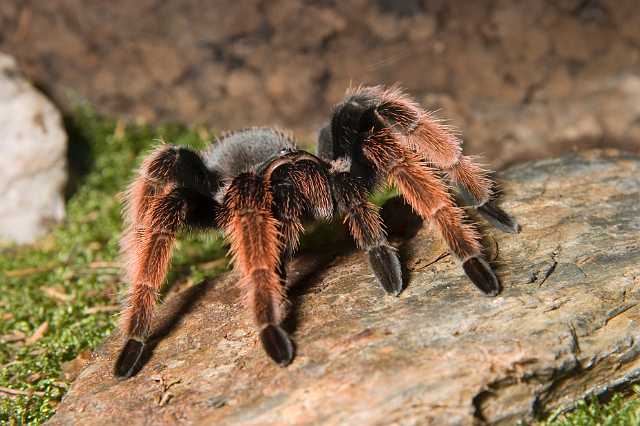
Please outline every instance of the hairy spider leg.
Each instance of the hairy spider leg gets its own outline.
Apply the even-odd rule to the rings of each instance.
[[[388,243],[383,222],[375,205],[368,201],[369,195],[378,185],[378,177],[368,164],[366,160],[357,155],[360,135],[359,118],[364,108],[356,102],[339,104],[336,108],[330,124],[324,127],[319,134],[317,152],[322,159],[330,164],[329,172],[334,196],[339,212],[344,215],[344,223],[359,247],[367,252],[370,267],[382,288],[389,294],[398,295],[404,287],[401,267],[397,251]]]
[[[326,220],[331,218],[333,213],[333,205],[330,186],[324,166],[318,158],[303,151],[297,151],[272,161],[267,167],[263,175],[270,180],[273,199],[272,204],[272,213],[278,221],[279,229],[283,243],[278,270],[283,285],[286,280],[286,266],[299,247],[299,239],[304,229],[303,222],[304,218],[309,217]]]
[[[469,157],[462,154],[462,142],[451,129],[427,111],[396,86],[390,88],[376,87],[356,89],[352,96],[377,99],[378,103],[377,112],[388,125],[394,127],[402,136],[401,141],[424,157],[427,161],[446,173],[449,179],[455,186],[464,203],[475,208],[493,225],[504,232],[515,233],[519,232],[520,227],[512,218],[492,201],[494,184],[487,172]]]
[[[271,212],[272,202],[272,195],[269,188],[269,181],[251,171],[236,176],[224,196],[224,227],[231,244],[234,266],[242,277],[241,286],[246,306],[252,311],[255,322],[260,330],[260,339],[266,352],[274,361],[283,366],[288,365],[294,357],[294,347],[286,332],[279,326],[286,314],[286,304],[285,289],[278,273],[278,265],[282,249],[277,221]]]
[[[489,295],[497,295],[500,290],[499,281],[482,255],[479,235],[473,226],[464,222],[463,210],[454,205],[445,185],[416,153],[406,149],[397,142],[395,133],[387,127],[380,127],[372,130],[369,136],[362,144],[363,154],[376,168],[388,176],[390,183],[394,184],[416,213],[434,226],[448,246],[452,254],[462,263],[465,273],[480,290]]]
[[[169,146],[160,146],[144,162],[137,177],[127,191],[125,209],[126,228],[121,243],[123,259],[126,265],[126,276],[130,286],[122,319],[121,326],[128,339],[116,363],[115,375],[122,378],[129,377],[135,373],[149,335],[158,293],[167,273],[176,232],[180,227],[209,228],[216,226],[215,218],[219,205],[212,197],[211,190],[217,185],[215,177],[204,165],[198,154],[188,149]]]
[[[396,249],[388,243],[382,219],[376,206],[368,200],[369,192],[365,184],[352,176],[350,172],[340,168],[338,159],[330,170],[333,189],[339,211],[344,215],[344,223],[355,241],[358,247],[367,253],[370,267],[379,283],[386,292],[393,295],[398,295],[403,288],[402,272]]]

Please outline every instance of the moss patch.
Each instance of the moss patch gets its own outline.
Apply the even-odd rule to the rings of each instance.
[[[161,139],[176,144],[202,147],[208,137],[207,133],[176,125],[155,127],[123,124],[96,116],[90,109],[84,108],[67,121],[70,137],[71,184],[68,188],[67,217],[47,238],[32,246],[18,247],[6,245],[0,249],[0,281],[3,290],[0,294],[0,386],[10,389],[0,390],[0,424],[38,424],[51,416],[69,384],[62,376],[63,364],[87,349],[94,349],[116,326],[119,301],[126,286],[122,281],[118,265],[118,241],[121,230],[121,192],[128,182],[144,154]],[[212,276],[226,268],[226,262],[205,263],[225,256],[223,240],[217,235],[182,237],[177,245],[169,282],[199,282],[203,276]]]
[[[635,386],[632,395],[626,396],[621,393],[613,395],[612,399],[606,403],[601,403],[595,398],[590,401],[580,401],[574,410],[565,414],[559,415],[553,415],[546,421],[539,424],[539,426],[590,426],[594,425],[603,426],[631,426],[640,425],[640,386]]]

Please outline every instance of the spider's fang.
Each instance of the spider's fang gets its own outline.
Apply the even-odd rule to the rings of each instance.
[[[463,263],[463,268],[466,274],[477,287],[484,293],[490,296],[496,296],[500,291],[500,283],[489,265],[485,260],[479,257],[472,257]]]
[[[260,339],[264,349],[269,356],[278,364],[283,367],[285,367],[292,362],[294,354],[294,347],[286,332],[280,327],[269,323],[260,333]]]
[[[129,339],[123,348],[116,362],[115,369],[115,374],[118,379],[125,379],[131,377],[137,372],[140,366],[139,364],[143,354],[145,346],[143,342],[135,339]]]
[[[483,217],[493,225],[504,232],[511,233],[520,233],[520,225],[515,222],[515,220],[500,208],[492,203],[485,203],[477,208]]]

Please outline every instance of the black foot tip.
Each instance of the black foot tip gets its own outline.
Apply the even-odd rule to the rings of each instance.
[[[497,228],[504,232],[518,234],[521,229],[520,225],[508,214],[502,209],[491,203],[486,203],[478,208],[478,210],[484,218]]]
[[[398,296],[403,291],[402,269],[395,249],[388,246],[379,246],[372,249],[368,252],[369,261],[372,269],[378,281],[383,289],[390,295]]]
[[[139,363],[143,354],[145,346],[142,341],[134,339],[129,339],[123,348],[116,362],[114,373],[118,379],[126,379],[132,377],[138,370],[140,366]]]
[[[285,331],[277,325],[269,324],[260,332],[260,339],[266,353],[278,364],[283,367],[285,367],[291,363],[294,355],[294,349],[293,344]]]
[[[484,259],[477,257],[473,257],[463,263],[463,268],[466,274],[471,280],[481,291],[487,295],[492,296],[498,295],[501,289],[499,281],[489,265]]]

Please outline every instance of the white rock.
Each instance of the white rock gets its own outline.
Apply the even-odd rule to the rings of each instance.
[[[66,150],[67,138],[59,111],[22,76],[13,58],[0,52],[0,240],[8,240],[20,243],[29,243],[44,235],[52,224],[64,218],[64,187],[66,180]]]

